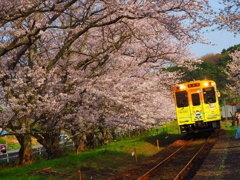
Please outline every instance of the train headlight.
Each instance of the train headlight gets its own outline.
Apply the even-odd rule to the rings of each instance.
[[[208,82],[204,82],[204,86],[208,86],[210,84]]]
[[[215,86],[216,85],[215,82],[204,82],[204,86]]]
[[[186,89],[186,86],[182,84],[180,84],[179,87],[180,90],[182,90]]]

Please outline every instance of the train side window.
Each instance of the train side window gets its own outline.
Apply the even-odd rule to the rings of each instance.
[[[192,97],[192,102],[193,106],[197,106],[200,105],[200,98],[198,93],[193,94],[191,95]]]
[[[187,107],[188,105],[188,99],[187,92],[186,91],[182,91],[180,92],[176,92],[176,97],[177,107]]]
[[[211,88],[203,88],[204,102],[205,104],[214,103],[216,102],[216,95],[214,87],[209,87]]]

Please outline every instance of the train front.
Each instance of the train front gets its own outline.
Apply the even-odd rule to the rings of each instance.
[[[173,87],[173,94],[176,111],[178,124],[180,128],[181,133],[184,133],[204,131],[212,130],[220,128],[220,122],[221,116],[218,98],[220,95],[216,88],[216,83],[211,80],[200,80],[198,81],[193,81],[186,83],[179,84]]]

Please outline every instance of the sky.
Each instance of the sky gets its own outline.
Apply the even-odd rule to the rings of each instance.
[[[224,48],[225,49],[235,45],[240,44],[240,34],[237,35],[239,36],[234,37],[234,34],[225,30],[220,30],[222,31],[216,31],[203,34],[205,38],[209,38],[209,40],[207,40],[217,44],[216,46],[200,44],[200,43],[195,44],[190,47],[192,52],[196,53],[195,54],[195,57],[200,57],[211,53],[216,54],[220,54]],[[220,8],[222,8],[222,6],[223,5],[219,4],[219,0],[209,0],[210,5],[216,10],[217,10]]]
[[[213,53],[214,54],[221,54],[222,50],[238,44],[240,44],[240,35],[234,37],[234,34],[226,31],[216,31],[204,35],[207,39],[208,37],[210,42],[218,44],[214,46],[210,45],[207,45],[199,43],[195,44],[190,47],[192,52],[196,53],[195,54],[195,57],[199,57],[204,56],[204,55]]]
[[[196,53],[195,54],[195,57],[200,57],[211,53],[216,54],[220,54],[224,48],[225,49],[235,45],[240,44],[240,35],[238,34],[235,38],[233,33],[222,30],[223,31],[216,31],[205,34],[204,35],[205,38],[209,38],[209,42],[210,40],[213,44],[214,43],[218,44],[214,46],[210,45],[207,45],[199,43],[195,44],[190,47],[192,52]]]

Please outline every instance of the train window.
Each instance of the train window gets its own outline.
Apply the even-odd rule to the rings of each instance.
[[[182,91],[180,92],[176,92],[176,95],[177,107],[187,107],[188,105],[188,99],[187,92],[186,91]]]
[[[198,93],[193,94],[191,95],[192,97],[192,102],[193,106],[197,106],[200,105],[200,98]]]
[[[216,102],[216,96],[214,87],[211,87],[207,88],[203,88],[204,102],[205,104],[214,103]]]

